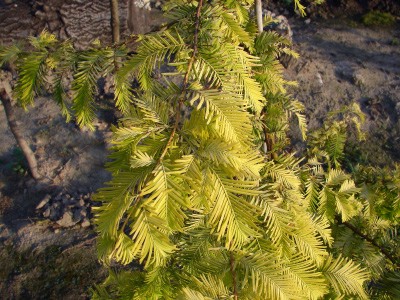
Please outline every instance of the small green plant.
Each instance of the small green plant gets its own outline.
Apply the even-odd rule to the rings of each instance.
[[[396,38],[393,38],[390,43],[392,46],[399,46],[400,44],[400,39]]]
[[[377,11],[370,11],[362,17],[362,23],[367,26],[391,26],[395,24],[396,20],[394,16],[389,13]]]
[[[292,8],[294,7],[295,11],[299,11],[297,12],[301,14],[300,15],[304,16],[306,15],[305,10],[306,7],[301,4],[302,0],[301,2],[298,0],[281,0],[280,2],[286,7],[291,9]],[[326,1],[324,0],[312,0],[307,2],[311,5],[320,5],[324,3]]]
[[[17,174],[22,176],[27,174],[27,171],[28,169],[26,161],[22,151],[20,148],[17,147],[13,149],[11,163],[11,167],[13,172]]]

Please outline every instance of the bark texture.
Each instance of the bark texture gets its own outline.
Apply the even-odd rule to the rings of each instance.
[[[137,0],[44,0],[40,1],[18,1],[18,6],[10,5],[2,5],[0,0],[0,44],[10,44],[17,40],[25,39],[30,35],[38,35],[44,28],[61,39],[69,39],[79,48],[86,48],[93,40],[98,39],[104,44],[111,44],[113,32],[112,28],[119,28],[120,36],[120,40],[132,33],[137,34],[147,33],[154,28],[151,27],[160,25],[164,20],[160,9],[156,8],[149,9],[140,4],[141,2]],[[119,20],[119,25],[110,26],[113,11],[118,11],[119,18],[115,17],[115,21]],[[112,2],[114,7],[110,9]],[[153,4],[156,1],[151,0]]]
[[[41,179],[41,176],[38,171],[37,161],[35,156],[33,152],[29,146],[20,129],[17,123],[14,112],[11,102],[11,98],[10,97],[4,88],[0,88],[0,101],[2,102],[5,112],[8,124],[11,131],[23,153],[28,163],[28,166],[31,174],[34,179],[37,180]]]
[[[110,0],[111,16],[111,23],[112,33],[113,43],[115,44],[120,42],[120,26],[119,13],[118,0]]]

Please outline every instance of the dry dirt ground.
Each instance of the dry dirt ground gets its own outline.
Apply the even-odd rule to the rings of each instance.
[[[36,154],[42,174],[49,178],[45,182],[37,184],[26,175],[24,162],[7,127],[3,108],[0,107],[0,264],[0,299],[84,299],[88,293],[88,288],[105,277],[105,272],[96,260],[94,232],[91,227],[82,228],[79,224],[65,229],[55,222],[44,219],[42,214],[37,211],[36,207],[41,200],[48,195],[54,196],[60,193],[87,194],[93,192],[109,179],[109,174],[103,169],[106,158],[106,139],[110,134],[110,125],[107,121],[108,110],[103,108],[96,123],[96,132],[82,132],[72,124],[66,124],[53,100],[42,97],[28,113],[17,107],[17,116]]]
[[[328,112],[336,110],[353,102],[357,102],[367,117],[363,129],[368,133],[366,142],[358,145],[364,156],[360,159],[376,165],[388,165],[400,160],[400,30],[398,25],[390,28],[368,28],[351,20],[332,20],[322,22],[314,21],[307,25],[299,21],[292,23],[294,35],[295,49],[300,53],[301,57],[298,61],[291,63],[286,73],[287,77],[298,82],[298,87],[291,89],[291,93],[298,99],[305,104],[310,130],[317,128],[324,120]]]
[[[37,185],[23,171],[23,161],[16,149],[16,145],[7,128],[3,107],[0,108],[0,299],[86,299],[90,293],[88,288],[105,277],[105,271],[96,260],[93,227],[83,228],[78,225],[67,229],[45,219],[35,211],[35,207],[48,194],[53,195],[60,192],[87,193],[94,191],[110,177],[103,169],[108,146],[106,140],[110,133],[110,126],[113,121],[112,110],[104,103],[99,114],[95,132],[82,132],[72,124],[66,124],[61,116],[57,107],[49,98],[42,98],[26,113],[17,107],[17,116],[40,163],[41,171],[52,181]],[[303,20],[290,20],[294,33],[295,49],[302,55],[299,60],[291,63],[286,72],[287,79],[299,81],[299,87],[291,89],[291,93],[305,104],[310,128],[318,128],[328,112],[355,101],[359,103],[367,116],[365,128],[369,133],[369,138],[360,146],[366,151],[365,157],[374,163],[384,165],[400,160],[400,30],[399,26],[388,28],[367,28],[356,23],[343,20],[313,21],[306,25]]]

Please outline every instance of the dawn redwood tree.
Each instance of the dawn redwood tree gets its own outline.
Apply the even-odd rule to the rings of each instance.
[[[80,125],[90,126],[94,115],[94,99],[97,78],[110,74],[114,76],[116,106],[124,115],[114,133],[108,167],[114,178],[97,193],[96,199],[103,203],[96,212],[99,258],[107,265],[122,264],[127,266],[119,271],[110,271],[110,277],[93,291],[94,299],[269,299],[395,299],[399,297],[399,247],[400,183],[399,170],[382,170],[360,166],[347,174],[345,150],[348,128],[361,125],[363,116],[356,105],[332,115],[320,130],[307,135],[302,104],[286,94],[285,87],[291,83],[284,80],[278,58],[282,53],[297,56],[289,47],[289,41],[272,31],[259,32],[250,12],[253,0],[173,1],[165,6],[166,16],[170,21],[158,31],[134,37],[119,47],[106,47],[96,44],[84,51],[77,51],[67,42],[58,42],[48,32],[30,40],[33,50],[27,52],[11,47],[1,50],[0,59],[17,61],[19,76],[16,92],[22,104],[29,104],[37,93],[45,87],[52,92],[67,117],[73,113]],[[309,139],[309,151],[299,158],[287,150],[289,121],[297,119],[302,136]],[[73,73],[71,105],[66,101],[63,77]],[[121,65],[115,70],[115,60]],[[299,11],[304,8],[296,1]]]
[[[133,100],[134,106],[115,132],[109,169],[115,177],[96,197],[104,203],[97,214],[99,256],[105,264],[115,261],[128,265],[135,261],[141,265],[110,275],[106,282],[95,290],[95,298],[154,299],[306,299],[352,297],[367,298],[371,295],[389,297],[399,292],[383,288],[383,282],[396,282],[398,277],[391,270],[398,268],[398,256],[394,257],[381,241],[370,238],[375,230],[366,225],[361,233],[351,222],[370,219],[365,214],[365,200],[352,177],[341,169],[348,119],[359,125],[363,117],[355,106],[342,121],[332,119],[323,131],[312,134],[309,160],[305,163],[285,151],[289,116],[296,115],[302,132],[306,136],[302,105],[285,94],[286,83],[281,74],[282,69],[277,59],[282,52],[297,56],[287,48],[288,41],[272,32],[259,33],[248,13],[248,2],[216,1],[211,4],[200,2],[172,3],[167,7],[167,16],[171,21],[162,31],[139,37],[135,55],[125,61],[116,76],[116,98],[121,104]],[[381,270],[372,274],[370,256],[354,249],[356,255],[342,255],[340,244],[343,234],[349,239],[359,240],[380,263]],[[393,232],[398,224],[392,220],[378,230],[394,245],[399,243]],[[140,87],[134,90],[129,89],[132,78],[136,79]],[[266,156],[261,150],[265,141],[269,141]],[[398,193],[392,201],[398,204]],[[154,78],[161,69],[162,77]],[[362,285],[369,281],[369,289]]]

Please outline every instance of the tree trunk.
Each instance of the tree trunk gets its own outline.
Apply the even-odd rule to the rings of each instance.
[[[259,34],[261,34],[263,31],[263,25],[262,8],[262,0],[257,0],[255,1],[255,5],[256,17]]]
[[[0,89],[0,101],[2,102],[6,115],[7,121],[11,131],[14,136],[26,159],[27,160],[29,169],[32,177],[36,180],[42,179],[40,174],[39,174],[37,165],[37,161],[33,152],[29,146],[22,134],[16,120],[11,102],[11,98],[7,93],[5,89]]]
[[[116,44],[120,42],[120,26],[119,13],[118,0],[110,0],[111,16],[111,23],[112,33],[113,43]]]

